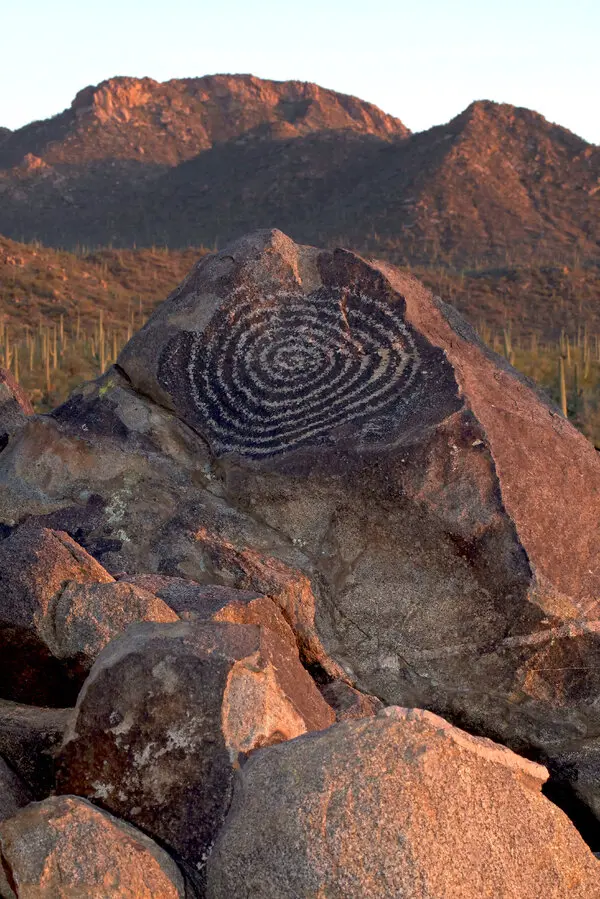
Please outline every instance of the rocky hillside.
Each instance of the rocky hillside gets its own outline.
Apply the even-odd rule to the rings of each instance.
[[[205,248],[188,248],[184,250],[167,250],[162,248],[82,250],[76,253],[56,250],[36,244],[23,244],[0,236],[0,319],[7,324],[15,338],[21,337],[26,326],[39,323],[58,324],[61,315],[70,320],[80,316],[84,323],[96,322],[101,310],[106,321],[119,326],[126,325],[135,311],[137,325],[176,287],[199,257],[209,251]],[[476,327],[486,325],[499,334],[508,326],[514,338],[528,338],[532,333],[542,340],[556,341],[563,330],[573,338],[584,327],[590,334],[600,334],[600,270],[594,266],[525,265],[475,269],[458,272],[441,265],[419,266],[406,266],[445,300],[458,307]],[[382,252],[383,258],[393,259],[393,252]]]
[[[106,321],[121,325],[127,324],[133,310],[137,316],[136,325],[141,325],[140,314],[145,317],[179,282],[204,251],[199,248],[168,252],[162,249],[116,250],[103,249],[76,254],[52,249],[36,244],[22,244],[0,236],[0,319],[6,323],[15,338],[21,336],[27,326],[35,326],[40,322],[57,324],[62,316],[71,322],[79,316],[84,324],[96,321],[101,311]]]
[[[250,75],[217,75],[160,83],[148,78],[114,78],[79,91],[68,110],[46,121],[36,122],[14,132],[5,140],[0,151],[0,166],[5,169],[21,164],[28,154],[48,166],[129,160],[152,166],[159,165],[174,166],[219,143],[246,139],[257,133],[265,137],[295,137],[325,130],[349,130],[384,138],[405,137],[410,133],[400,121],[382,112],[372,104],[307,83],[266,81]]]
[[[345,251],[299,246],[278,230],[255,232],[200,261],[99,380],[81,387],[49,415],[34,415],[8,374],[0,381],[0,896],[231,899],[326,896],[335,899],[529,897],[590,899],[598,893],[600,839],[599,728],[600,456],[536,387],[483,345],[459,314],[404,271]]]
[[[163,83],[120,77],[79,92],[70,109],[49,120],[29,125],[0,138],[0,234],[69,248],[77,244],[122,246],[164,244],[173,247],[221,243],[250,228],[278,225],[305,243],[347,243],[364,252],[386,254],[398,262],[437,262],[456,265],[503,264],[598,259],[600,150],[530,110],[477,101],[449,123],[412,136],[404,124],[365,102],[308,84],[265,81],[249,76],[216,76]]]

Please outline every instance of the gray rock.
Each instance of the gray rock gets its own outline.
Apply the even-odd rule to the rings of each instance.
[[[32,798],[30,792],[20,777],[8,766],[4,760],[0,756],[0,822],[11,817],[22,807],[28,804]]]
[[[289,645],[267,628],[247,624],[185,622],[174,624],[143,624],[131,626],[124,635],[112,641],[99,656],[80,694],[73,719],[58,757],[57,791],[82,795],[134,824],[172,849],[194,882],[202,883],[205,861],[228,807],[233,776],[241,753],[332,724],[334,716]]]
[[[54,750],[62,741],[65,730],[72,713],[72,709],[40,708],[0,700],[0,754],[25,783],[33,798],[40,799],[47,797],[54,787]]]
[[[429,712],[391,708],[377,718],[351,721],[256,752],[237,774],[232,806],[208,862],[208,898],[281,899],[326,896],[330,899],[429,899],[439,897],[523,899],[529,897],[586,899],[598,892],[600,865],[565,815],[541,794],[540,788],[547,776],[546,770],[485,739],[472,737]]]

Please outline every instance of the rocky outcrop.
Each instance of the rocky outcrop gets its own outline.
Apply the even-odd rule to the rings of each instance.
[[[330,899],[386,899],[391,896],[419,899],[444,896],[465,899],[495,896],[505,899],[583,897],[597,893],[600,865],[561,812],[542,796],[540,788],[547,775],[545,769],[483,739],[471,737],[436,716],[419,710],[389,709],[377,718],[340,724],[307,739],[303,737],[255,753],[237,775],[232,807],[208,863],[208,897],[220,899],[243,895],[249,899],[277,899],[326,895]]]
[[[130,623],[138,621],[176,621],[179,617],[157,597],[131,584],[118,584],[90,555],[64,532],[24,527],[0,544],[0,691],[4,698],[53,705],[65,705],[74,700],[86,674],[101,649]]]
[[[384,702],[427,707],[518,750],[550,759],[597,734],[599,550],[600,463],[592,447],[532,385],[484,347],[461,318],[407,274],[340,249],[329,252],[297,245],[278,231],[253,234],[202,260],[124,350],[115,368],[96,384],[83,387],[50,416],[31,418],[0,456],[0,517],[11,527],[33,522],[69,531],[114,574],[156,574],[257,593],[275,602],[295,634],[303,661],[323,681],[340,680]],[[561,540],[551,540],[559,521]]]
[[[245,75],[214,75],[191,79],[176,79],[161,83],[149,78],[116,77],[79,91],[69,110],[48,120],[28,125],[1,138],[0,169],[18,165],[27,153],[36,155],[49,164],[81,166],[92,163],[130,162],[155,167],[176,165],[219,143],[265,137],[274,129],[275,135],[289,139],[320,132],[349,131],[364,135],[374,135],[387,140],[406,137],[410,132],[398,119],[384,113],[373,104],[308,83],[293,81],[276,82]],[[140,174],[130,164],[129,171],[134,178]]]
[[[287,538],[304,556],[297,566],[309,576],[316,609],[304,620],[304,646],[315,637],[358,687],[387,701],[427,705],[522,748],[559,742],[592,727],[593,664],[584,683],[570,677],[568,659],[593,658],[599,582],[597,509],[600,496],[600,464],[592,447],[524,380],[482,346],[459,317],[408,276],[382,264],[371,264],[341,249],[332,253],[298,247],[278,232],[262,232],[204,260],[124,351],[119,362],[135,388],[170,408],[206,440],[218,461],[210,470],[229,505]],[[215,558],[213,529],[197,531],[200,544]],[[562,539],[558,547],[547,539],[559,519]]]
[[[144,834],[80,798],[64,796],[29,805],[12,818],[0,823],[0,893],[7,899],[78,899],[158,899],[184,899],[185,889],[182,876],[166,852]]]
[[[31,794],[22,780],[6,763],[2,757],[0,757],[0,822],[11,817],[22,807],[28,804],[32,799]]]
[[[181,622],[177,624],[144,624],[132,626],[125,635],[111,642],[97,660],[79,696],[75,714],[58,757],[58,792],[83,795],[136,825],[172,849],[193,879],[202,880],[206,859],[229,804],[232,780],[240,754],[332,724],[335,716],[287,643],[264,627],[224,623]]]
[[[41,708],[0,700],[0,754],[24,782],[34,799],[42,799],[47,797],[54,787],[54,751],[61,743],[71,715],[72,709]]]

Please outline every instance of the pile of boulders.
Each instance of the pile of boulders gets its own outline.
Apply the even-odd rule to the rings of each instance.
[[[3,699],[0,703],[0,892],[3,897],[107,896],[316,897],[415,896],[589,896],[599,883],[600,865],[565,815],[540,793],[547,770],[486,739],[471,736],[429,712],[388,706],[340,681],[328,679],[318,685],[301,662],[295,634],[272,598],[246,591],[198,584],[181,578],[152,575],[115,579],[65,532],[24,525],[0,543],[0,649]],[[61,709],[78,690],[75,707]]]
[[[458,315],[401,272],[341,250],[327,252],[298,246],[278,232],[261,232],[201,261],[101,379],[78,390],[51,415],[32,416],[14,391],[0,412],[0,680],[0,895],[6,898],[146,896],[456,899],[593,896],[600,890],[600,865],[566,814],[546,797],[548,776],[591,816],[600,815],[599,728],[600,465],[592,448],[535,388],[481,345]]]

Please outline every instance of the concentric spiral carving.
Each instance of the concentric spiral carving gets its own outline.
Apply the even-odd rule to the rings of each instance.
[[[352,422],[369,421],[389,415],[408,399],[421,362],[413,336],[398,311],[386,301],[340,289],[325,286],[308,296],[288,294],[257,298],[238,295],[218,310],[204,332],[180,334],[164,353],[158,376],[165,389],[182,399],[206,432],[218,453],[232,452],[256,458],[270,456],[303,446],[329,443]],[[367,437],[369,424],[361,430]]]

